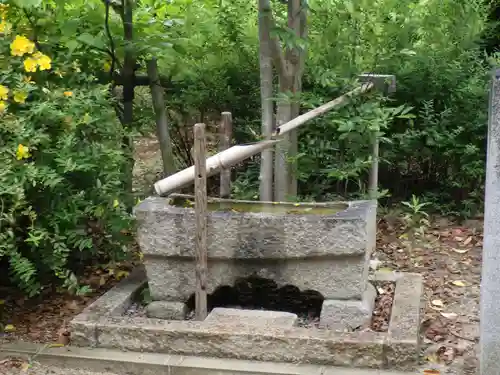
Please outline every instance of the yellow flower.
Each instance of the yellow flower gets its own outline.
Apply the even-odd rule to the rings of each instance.
[[[33,53],[35,47],[34,43],[24,36],[16,35],[15,39],[14,40],[11,44],[10,46],[11,50],[11,55],[16,56],[22,56],[27,53],[29,54]]]
[[[0,4],[0,14],[3,20],[7,15],[8,11],[8,9],[9,5],[7,4]]]
[[[116,198],[113,202],[113,207],[115,208],[119,206],[119,202]]]
[[[63,96],[69,97],[73,96],[73,92],[69,91],[65,91],[63,94],[65,95]]]
[[[3,18],[2,21],[0,23],[0,34],[9,34],[11,30],[12,26],[9,22],[6,22]]]
[[[2,85],[0,85],[0,100],[7,100],[8,98],[9,89],[6,87]]]
[[[16,154],[17,160],[20,160],[29,158],[31,156],[29,152],[29,148],[19,143]]]
[[[14,91],[14,98],[13,98],[15,102],[22,104],[24,104],[26,99],[28,96],[28,94],[26,92],[22,91]]]
[[[39,52],[38,52],[33,55],[34,59],[35,58],[40,69],[41,70],[47,70],[51,69],[51,58]]]
[[[4,102],[6,101],[0,100],[0,113],[2,113],[6,110],[7,106],[8,105]]]
[[[109,72],[111,68],[111,63],[109,61],[105,61],[103,65],[104,71]]]
[[[38,65],[36,60],[30,57],[28,57],[28,58],[24,60],[24,67],[26,72],[36,72],[37,68]]]

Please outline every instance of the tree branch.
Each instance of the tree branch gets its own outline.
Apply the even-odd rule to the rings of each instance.
[[[110,46],[111,63],[110,72],[111,77],[114,71],[115,71],[116,57],[114,40],[111,34],[109,23],[109,22],[110,0],[103,0],[105,5],[105,19],[104,23],[105,31],[108,37]]]
[[[32,19],[32,14],[29,13],[26,9],[27,8],[23,8],[23,11],[28,21],[28,22],[33,30],[33,41],[38,51],[42,52],[42,49],[38,39],[37,32],[37,28],[36,24]]]

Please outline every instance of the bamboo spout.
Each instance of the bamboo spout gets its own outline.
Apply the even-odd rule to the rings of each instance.
[[[263,150],[274,146],[284,134],[298,127],[306,122],[331,110],[340,108],[348,104],[352,97],[358,96],[371,90],[375,87],[373,82],[368,82],[355,89],[327,103],[289,121],[278,128],[275,134],[276,139],[263,141],[247,145],[237,145],[230,148],[206,159],[207,177],[217,174],[223,169],[229,168],[254,155],[259,154]],[[167,177],[155,183],[154,186],[156,193],[161,196],[170,194],[179,189],[194,182],[195,176],[195,167],[191,166],[177,173]]]

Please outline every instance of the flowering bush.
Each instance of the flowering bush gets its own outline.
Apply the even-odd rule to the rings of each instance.
[[[41,50],[36,42],[20,32],[8,22],[8,6],[0,5],[0,265],[8,269],[10,278],[30,296],[38,294],[49,281],[59,280],[62,286],[74,292],[82,292],[77,271],[82,263],[94,259],[123,257],[126,235],[122,233],[130,224],[130,217],[122,203],[122,171],[126,158],[120,146],[125,131],[118,121],[107,96],[108,87],[96,85],[93,77],[82,72],[77,61],[66,61],[64,54],[51,53],[49,48]]]

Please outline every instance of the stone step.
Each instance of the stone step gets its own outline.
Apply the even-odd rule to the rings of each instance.
[[[33,365],[28,374],[47,374],[110,375],[114,374],[141,375],[281,375],[403,375],[416,374],[413,372],[399,372],[386,370],[351,368],[303,364],[293,364],[201,357],[170,355],[151,353],[128,352],[105,349],[94,349],[73,347],[53,348],[44,348],[44,345],[23,343],[0,345],[0,360],[11,357],[21,358],[27,360],[31,360]]]

